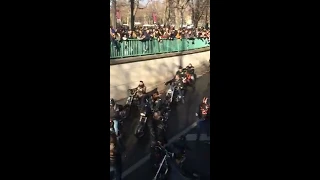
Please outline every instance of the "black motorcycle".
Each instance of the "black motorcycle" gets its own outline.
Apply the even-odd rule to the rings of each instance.
[[[167,129],[168,125],[169,114],[171,110],[172,109],[168,106],[170,105],[168,105],[164,107],[164,110],[162,114],[162,120],[164,124],[165,128],[165,131]]]
[[[182,102],[182,104],[184,104],[185,100],[183,96],[181,95],[183,94],[179,94],[178,89],[178,88],[183,89],[183,87],[180,87],[176,86],[175,88],[175,92],[173,97],[176,103]]]
[[[120,113],[121,121],[120,119],[121,123],[123,120],[128,118],[130,114],[130,106],[126,104],[124,106],[120,105],[119,104]]]
[[[119,112],[120,110],[119,115],[120,115],[119,124],[119,130],[121,135],[123,135],[122,133],[123,121],[128,118],[129,115],[130,107],[126,105],[125,106],[119,105]],[[114,123],[112,119],[110,119],[110,133],[115,133],[114,127]]]
[[[133,105],[137,105],[138,103],[139,102],[137,96],[136,98],[137,90],[136,88],[133,89],[128,89],[128,97],[126,103],[126,105],[130,106]]]
[[[139,107],[141,108],[139,108],[140,114],[140,118],[137,126],[135,130],[135,135],[138,139],[144,136],[147,122],[149,113],[149,107],[147,98],[145,98],[145,104]]]
[[[170,85],[169,88],[166,93],[165,98],[169,100],[170,102],[170,103],[174,101],[177,103],[180,102],[184,103],[184,99],[181,94],[178,93],[178,88],[184,88],[181,86],[179,87],[175,84],[171,82],[172,83],[165,83],[165,85],[169,85],[168,84]]]
[[[180,140],[174,145],[170,147],[166,148],[159,143],[153,148],[153,151],[151,155],[152,161],[153,162],[155,162],[154,167],[156,167],[156,173],[153,179],[154,180],[205,180],[209,178],[202,176],[196,173],[188,173],[184,172],[183,167],[182,167],[186,159],[186,149],[189,149],[183,141],[185,141],[185,138],[184,140]]]

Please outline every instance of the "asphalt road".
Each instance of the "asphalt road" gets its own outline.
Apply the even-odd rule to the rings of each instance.
[[[187,145],[190,149],[191,150],[187,150],[186,155],[187,158],[185,162],[185,169],[187,169],[189,173],[195,172],[196,173],[206,177],[200,179],[203,180],[209,180],[210,178],[210,174],[213,172],[210,172],[210,145],[203,142],[187,141]],[[125,177],[124,180],[140,179],[151,180],[155,175],[155,170],[151,168],[151,163],[148,161],[142,165],[134,171]],[[196,133],[196,132],[195,128],[191,130],[186,134],[192,134]],[[181,180],[177,178],[179,177],[170,177],[169,180]]]
[[[189,126],[196,121],[195,115],[197,107],[204,96],[210,97],[210,87],[209,85],[210,81],[210,77],[209,73],[207,73],[197,79],[196,86],[196,90],[193,92],[190,86],[186,94],[186,99],[185,104],[178,104],[177,106],[173,106],[168,123],[167,138],[169,139],[185,129]],[[147,132],[143,138],[139,140],[134,136],[134,131],[137,124],[139,120],[139,115],[138,111],[132,111],[130,117],[124,122],[123,129],[124,134],[123,143],[125,147],[125,151],[122,155],[123,167],[123,171],[124,171],[141,159],[147,155],[150,151],[150,143],[148,129]],[[126,100],[122,100],[117,103],[124,104]],[[147,166],[146,163],[142,166]]]

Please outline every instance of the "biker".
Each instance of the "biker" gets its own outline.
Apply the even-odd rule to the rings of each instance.
[[[181,94],[182,98],[184,98],[185,90],[185,85],[179,75],[176,75],[175,78],[165,83],[166,85],[171,83],[175,85],[180,96]]]
[[[158,92],[154,92],[152,96],[150,98],[150,107],[152,112],[162,111],[160,110],[162,109],[160,109],[162,105],[162,99],[161,99],[159,94]]]
[[[198,108],[198,113],[196,115],[198,116],[197,127],[197,139],[195,140],[199,141],[200,135],[203,129],[205,129],[208,137],[209,135],[210,137],[210,124],[210,104],[208,102],[208,98],[206,97],[204,97]]]
[[[119,138],[120,133],[119,132],[119,120],[121,119],[120,112],[120,108],[118,104],[117,105],[112,97],[110,100],[110,118],[113,122],[113,126],[115,131],[115,133]]]
[[[184,70],[180,65],[179,68],[177,72],[176,71],[176,75],[177,75],[181,78],[185,77],[185,72],[182,70]]]
[[[165,126],[163,122],[162,115],[161,117],[160,111],[156,111],[158,112],[154,112],[153,117],[148,123],[149,128],[151,137],[151,147],[156,143],[154,142],[159,142],[163,145],[165,145],[167,143],[167,139],[165,135]]]
[[[110,134],[110,173],[111,171],[115,172],[115,179],[117,180],[121,180],[122,170],[121,155],[119,146],[116,135],[114,134]],[[113,179],[112,177],[109,179]]]
[[[145,86],[143,81],[140,81],[138,87],[136,88],[137,92],[136,96],[140,99],[139,100],[140,104],[143,104],[145,96],[146,96],[146,86]]]
[[[191,63],[185,68],[186,72],[186,75],[188,83],[191,83],[192,80],[193,82],[196,77],[195,73],[194,68]],[[194,91],[195,90],[195,86],[193,86]]]
[[[194,75],[194,68],[190,62],[189,64],[186,68],[186,70],[189,74]]]

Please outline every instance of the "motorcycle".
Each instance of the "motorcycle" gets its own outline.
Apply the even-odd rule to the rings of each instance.
[[[184,82],[186,86],[189,86],[193,88],[194,91],[195,89],[195,84],[196,80],[194,71],[193,73],[191,72],[190,74],[187,70],[185,73],[186,78],[185,76],[185,82]]]
[[[164,111],[162,115],[162,120],[165,126],[165,129],[167,129],[168,125],[169,114],[171,110],[169,106],[166,106]]]
[[[136,97],[135,96],[137,92],[137,89],[135,88],[133,89],[128,89],[128,97],[126,103],[126,105],[130,106],[133,104],[131,103],[137,104],[138,102],[138,98]]]
[[[185,84],[187,84],[187,77],[182,77],[182,82]]]
[[[111,135],[113,133],[115,133],[114,124],[113,120],[111,118],[110,120],[110,131]],[[123,124],[123,121],[121,120],[119,120],[119,128],[118,126],[119,130],[119,138],[122,134],[122,132],[121,128]]]
[[[144,106],[140,107],[140,118],[137,126],[135,130],[135,136],[138,138],[140,138],[144,136],[145,132],[145,128],[147,123],[149,111],[148,113],[148,101],[146,97],[146,102]]]
[[[121,135],[122,135],[121,126],[122,128],[124,119],[127,119],[129,117],[131,108],[130,109],[130,105],[126,104],[124,106],[122,105],[118,105],[119,107],[119,112],[120,110],[119,115],[120,115],[119,122],[119,130]],[[110,119],[110,133],[115,133],[114,127],[114,123],[113,120]]]
[[[175,86],[171,83],[168,90],[167,89],[166,95],[166,99],[168,99],[170,103],[172,102],[175,91]]]
[[[185,100],[184,102],[184,98],[181,94],[177,93],[174,93],[175,97],[175,100],[178,104],[178,102],[182,102],[184,105]],[[176,87],[175,90],[176,91],[178,91],[178,89],[176,89],[180,87]]]
[[[122,129],[124,119],[126,119],[129,115],[129,110],[130,112],[129,106],[125,105],[126,106],[119,105],[119,111],[120,109],[119,116],[120,114],[119,124],[119,128],[120,134],[122,134],[121,127]],[[115,133],[114,127],[114,123],[112,119],[110,117],[110,133]]]
[[[153,180],[175,179],[186,180],[201,180],[202,178],[198,174],[194,173],[191,175],[187,175],[187,173],[183,172],[182,166],[184,163],[186,159],[186,154],[185,149],[186,151],[187,147],[177,147],[173,148],[172,152],[171,152],[160,144],[159,142],[154,148],[154,153],[151,158],[155,158],[156,165],[153,165],[157,168],[155,176],[154,175]]]
[[[110,133],[115,133],[114,127],[114,123],[112,119],[110,119]]]
[[[130,106],[126,104],[127,105],[121,106],[123,105],[119,105],[120,112],[119,113],[119,114],[121,118],[121,120],[120,118],[121,124],[123,120],[127,118],[128,118],[128,117],[130,113]]]
[[[177,94],[176,92],[178,87],[176,86],[172,83],[171,82],[169,88],[166,93],[166,98],[169,99],[170,104],[174,99],[176,102],[180,102],[180,100],[183,104],[184,102],[184,97],[183,99],[182,95],[178,94],[180,95],[175,95]]]

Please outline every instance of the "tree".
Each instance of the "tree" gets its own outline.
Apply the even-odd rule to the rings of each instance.
[[[208,21],[207,19],[208,17],[209,12],[208,11],[210,7],[210,0],[190,0],[190,2],[189,4],[191,9],[192,15],[192,21],[194,26],[197,27],[198,27],[198,24],[202,17],[203,17],[204,13],[206,13],[206,21]]]
[[[145,9],[152,0],[148,0],[147,5],[146,3],[145,7],[140,7],[140,0],[130,0],[130,4],[131,16],[131,22],[130,26],[132,30],[134,28],[135,16],[139,8],[140,9]]]
[[[174,7],[177,11],[177,16],[175,19],[175,23],[176,27],[182,27],[184,23],[184,13],[188,5],[190,0],[176,0]],[[179,17],[180,15],[180,18],[177,17]]]

